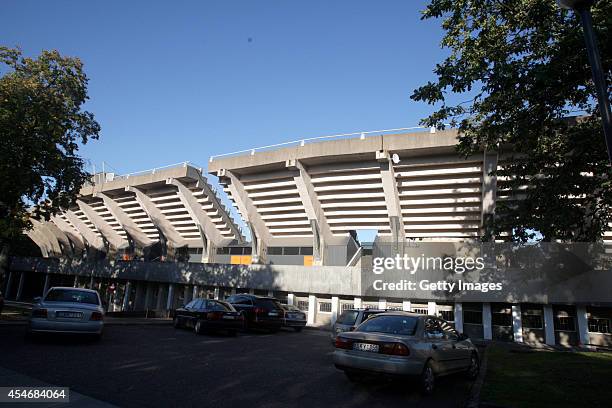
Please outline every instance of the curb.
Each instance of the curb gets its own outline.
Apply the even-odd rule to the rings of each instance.
[[[465,408],[480,408],[480,396],[483,384],[486,376],[487,364],[487,355],[488,347],[485,347],[482,353],[479,375],[472,386],[470,390],[470,394],[466,403]]]

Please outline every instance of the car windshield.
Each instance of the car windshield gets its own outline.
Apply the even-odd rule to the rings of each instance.
[[[45,301],[57,302],[61,302],[82,303],[89,304],[98,305],[99,303],[98,297],[96,293],[87,291],[66,289],[53,289],[46,295]]]
[[[235,309],[229,303],[221,301],[214,301],[209,300],[208,302],[207,300],[207,309],[215,311],[235,311]]]
[[[374,332],[387,334],[408,335],[413,335],[416,328],[418,319],[417,317],[393,315],[380,315],[372,317],[360,325],[356,330],[359,332]]]
[[[347,310],[342,313],[337,320],[337,323],[339,324],[348,325],[354,325],[358,316],[359,312],[355,310]]]

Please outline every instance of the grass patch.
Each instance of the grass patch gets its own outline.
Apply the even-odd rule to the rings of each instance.
[[[481,395],[481,401],[502,406],[522,408],[551,407],[612,406],[612,353],[533,352],[529,353],[512,353],[508,348],[493,344],[488,350],[488,364],[485,382]]]

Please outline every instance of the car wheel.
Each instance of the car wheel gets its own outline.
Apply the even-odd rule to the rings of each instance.
[[[195,325],[194,328],[195,333],[198,334],[202,334],[203,330],[203,326],[200,320],[198,320]]]
[[[478,358],[476,354],[472,353],[470,360],[470,364],[467,372],[468,376],[468,378],[473,380],[474,379],[478,377],[480,367]]]
[[[420,388],[422,393],[426,395],[430,395],[433,393],[435,386],[435,375],[432,366],[429,360],[425,365],[422,372],[420,380]]]
[[[294,327],[294,330],[297,332],[301,332],[303,328],[301,327]]]

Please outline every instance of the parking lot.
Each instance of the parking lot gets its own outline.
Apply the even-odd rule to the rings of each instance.
[[[331,360],[332,347],[327,332],[312,330],[297,333],[282,331],[276,334],[258,333],[242,333],[233,338],[220,335],[195,335],[192,331],[176,330],[169,325],[115,325],[106,327],[104,337],[98,342],[61,338],[47,338],[33,342],[24,338],[25,326],[0,326],[0,367],[14,371],[59,386],[66,386],[77,392],[96,399],[120,406],[213,406],[217,407],[258,406],[276,407],[295,406],[392,407],[396,406],[451,407],[464,406],[472,384],[460,375],[440,379],[435,394],[430,397],[422,397],[410,382],[395,383],[384,381],[370,381],[356,385],[351,383],[333,367]],[[21,387],[26,384],[9,384]]]

